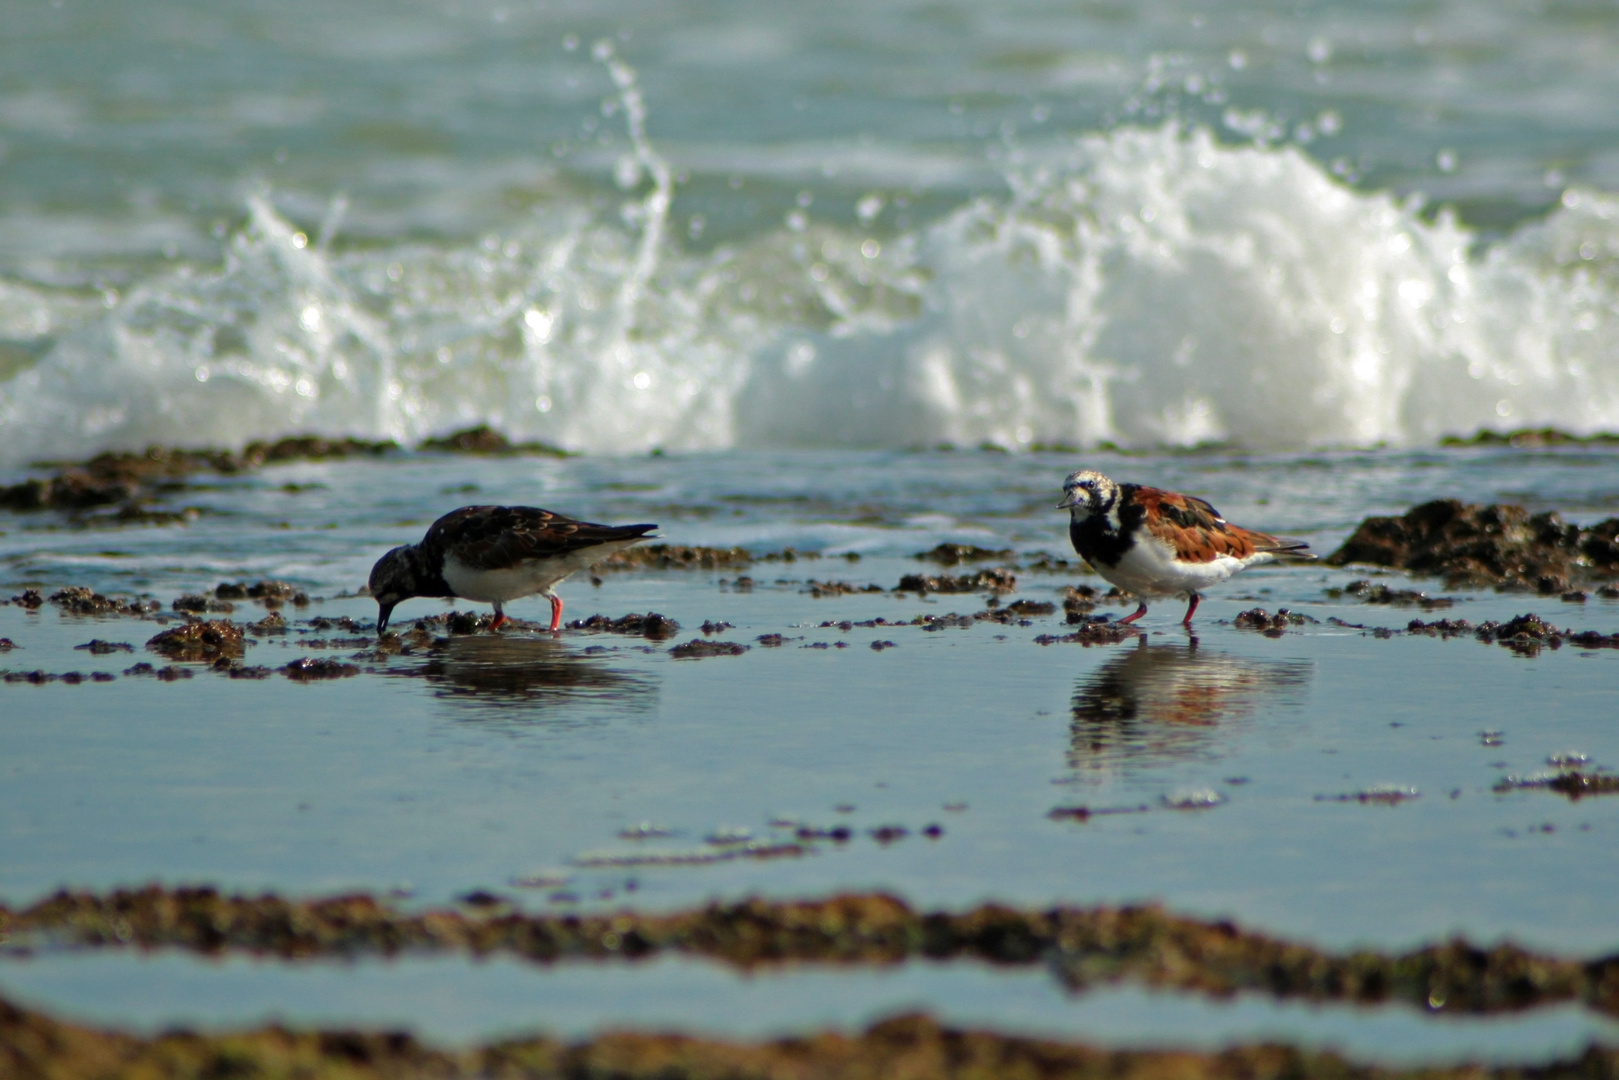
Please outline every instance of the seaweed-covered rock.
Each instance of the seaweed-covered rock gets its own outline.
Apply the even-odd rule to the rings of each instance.
[[[148,648],[172,660],[189,661],[212,661],[224,657],[241,657],[244,651],[244,634],[242,628],[227,620],[192,621],[163,631],[146,642]]]
[[[114,653],[123,652],[133,653],[134,649],[131,644],[122,642],[112,642],[101,639],[92,639],[90,642],[74,646],[75,650],[83,650],[88,652],[92,655],[109,655]]]
[[[1326,590],[1327,597],[1335,599],[1347,595],[1355,596],[1367,604],[1401,606],[1421,606],[1425,611],[1453,606],[1454,600],[1448,597],[1432,597],[1418,590],[1395,589],[1385,584],[1372,582],[1368,579],[1358,579],[1341,588],[1330,588]]]
[[[1413,619],[1406,628],[1408,633],[1448,639],[1454,637],[1474,634],[1476,628],[1466,619],[1442,619],[1429,622]]]
[[[240,454],[227,459],[226,466],[219,471],[229,471],[285,462],[305,460],[322,460],[362,456],[379,456],[398,449],[398,444],[390,440],[373,441],[349,437],[329,438],[313,435],[283,437],[273,442],[253,442],[244,447]]]
[[[842,581],[820,581],[812,579],[806,583],[807,587],[804,591],[817,599],[865,593],[882,593],[886,591],[881,585],[869,584],[862,586]]]
[[[745,568],[753,563],[753,555],[738,546],[728,549],[666,544],[638,544],[617,552],[595,565],[595,571],[652,569],[656,570],[677,569],[707,570]]]
[[[943,593],[1010,592],[1017,588],[1017,579],[1014,572],[1005,568],[989,568],[961,576],[912,574],[904,575],[895,587],[894,592]]]
[[[81,463],[56,465],[61,471],[50,477],[29,479],[0,489],[0,507],[21,511],[53,510],[75,512],[110,506],[121,507],[111,520],[167,523],[188,520],[191,514],[150,511],[141,506],[143,501],[181,486],[186,477],[199,473],[234,474],[277,462],[380,454],[397,447],[394,443],[349,439],[329,439],[318,436],[294,436],[271,442],[252,442],[239,453],[220,449],[188,449],[152,446],[141,452],[107,451]]]
[[[247,587],[246,593],[249,598],[264,601],[284,601],[289,600],[299,607],[306,606],[310,601],[306,594],[288,582],[276,580],[262,580]]]
[[[289,627],[286,618],[278,612],[272,612],[263,619],[247,625],[248,632],[261,635],[283,634],[288,632]]]
[[[915,554],[913,558],[951,567],[964,563],[994,561],[1004,562],[1015,558],[1015,552],[1010,549],[992,550],[966,544],[941,543],[933,549]]]
[[[729,656],[740,655],[748,650],[748,646],[738,643],[722,641],[707,641],[700,639],[694,639],[686,643],[673,647],[670,651],[670,656],[679,659],[696,659],[717,656]]]
[[[290,662],[283,667],[282,671],[291,679],[302,682],[349,677],[359,674],[359,666],[328,658],[316,658],[304,657]]]
[[[557,457],[569,456],[568,452],[553,445],[536,442],[514,444],[499,432],[484,424],[439,437],[426,439],[419,446],[420,451],[484,455],[539,455]]]
[[[1518,429],[1506,433],[1482,428],[1471,437],[1447,436],[1440,439],[1440,445],[1450,447],[1483,446],[1509,446],[1515,448],[1538,448],[1550,446],[1577,445],[1612,445],[1619,442],[1619,434],[1604,433],[1582,436],[1552,428]]]
[[[1587,529],[1565,522],[1554,512],[1531,514],[1522,507],[1510,505],[1468,505],[1455,500],[1437,500],[1419,505],[1400,517],[1368,517],[1326,562],[1336,566],[1359,563],[1393,567],[1417,574],[1444,576],[1452,586],[1504,585],[1533,588],[1546,594],[1565,593],[1574,579],[1619,576],[1619,519],[1609,519]]]
[[[0,487],[0,507],[17,511],[60,510],[79,510],[124,503],[134,499],[138,492],[138,485],[127,480],[97,478],[80,469],[72,469],[52,478],[32,478],[10,486]]]
[[[173,611],[197,614],[206,613],[229,613],[234,611],[234,605],[228,601],[204,595],[189,595],[179,597],[172,602],[171,607]]]
[[[675,635],[680,629],[678,622],[654,611],[643,614],[632,613],[615,620],[603,615],[595,614],[586,619],[570,621],[567,625],[568,629],[600,633],[612,633],[642,636],[652,640],[664,640]]]
[[[1280,637],[1289,626],[1302,625],[1310,620],[1305,616],[1290,611],[1286,608],[1279,608],[1274,615],[1261,608],[1256,608],[1239,613],[1233,621],[1233,625],[1241,629],[1250,629],[1259,631],[1269,637]]]
[[[1527,778],[1507,777],[1495,784],[1492,789],[1499,794],[1514,790],[1540,788],[1554,791],[1576,801],[1584,797],[1596,795],[1619,794],[1619,776],[1603,772],[1582,772],[1578,770],[1565,770],[1555,774]]]
[[[1097,645],[1107,645],[1139,640],[1144,633],[1133,624],[1097,619],[1079,624],[1079,629],[1067,634],[1058,635],[1050,634],[1039,635],[1033,640],[1042,646],[1060,643],[1076,643],[1088,648]]]
[[[105,615],[112,614],[137,616],[159,610],[161,606],[154,600],[122,600],[105,596],[83,586],[71,586],[58,590],[49,597],[49,601],[65,614],[84,615]]]

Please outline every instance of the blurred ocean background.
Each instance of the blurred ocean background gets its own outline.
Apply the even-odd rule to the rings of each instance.
[[[1582,434],[1619,427],[1619,7],[1610,0],[1431,0],[1367,3],[1042,0],[886,2],[451,0],[9,0],[0,55],[0,467],[154,442],[197,446],[305,431],[413,440],[477,422],[577,450],[1060,445],[1297,447],[1431,444],[1442,435],[1549,425]]]

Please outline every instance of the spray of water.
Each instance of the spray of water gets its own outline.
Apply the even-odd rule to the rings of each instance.
[[[912,446],[938,443],[1188,445],[1215,440],[1256,447],[1427,443],[1443,433],[1546,424],[1577,432],[1619,428],[1619,198],[1572,189],[1550,216],[1489,247],[1444,213],[1432,220],[1385,194],[1355,192],[1295,148],[1221,145],[1207,130],[1119,128],[1018,166],[1009,198],[972,200],[928,226],[889,237],[810,220],[702,256],[682,251],[667,233],[675,180],[647,135],[647,111],[634,72],[603,45],[596,54],[614,85],[631,146],[616,175],[627,196],[614,220],[578,203],[552,202],[503,232],[466,245],[417,243],[342,252],[331,244],[346,204],[337,198],[313,241],[258,194],[218,267],[157,274],[108,305],[0,281],[0,334],[26,347],[0,354],[0,463],[78,456],[111,446],[226,444],[301,431],[413,440],[471,423],[491,423],[512,436],[598,452],[742,446]]]

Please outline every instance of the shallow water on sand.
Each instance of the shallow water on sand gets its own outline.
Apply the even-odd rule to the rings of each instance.
[[[788,898],[881,887],[919,906],[1163,901],[1169,908],[1327,945],[1402,948],[1459,934],[1593,957],[1619,945],[1610,904],[1619,798],[1566,799],[1548,790],[1494,791],[1502,778],[1545,773],[1552,755],[1585,755],[1584,769],[1619,766],[1619,733],[1610,720],[1619,653],[1564,648],[1528,658],[1469,638],[1383,637],[1326,620],[1399,629],[1412,618],[1505,619],[1531,610],[1573,629],[1619,630],[1619,602],[1444,589],[1441,582],[1378,579],[1455,599],[1444,611],[1376,606],[1324,592],[1365,573],[1312,566],[1258,568],[1214,591],[1199,610],[1195,638],[1181,631],[1179,601],[1154,603],[1139,642],[1091,647],[1034,640],[1066,631],[1060,614],[942,629],[853,623],[984,611],[985,596],[895,594],[901,575],[939,569],[912,557],[944,539],[1065,555],[1065,517],[1052,508],[1068,458],[981,453],[729,455],[549,460],[402,455],[378,462],[288,465],[178,494],[205,511],[188,527],[83,530],[35,516],[0,522],[0,592],[79,585],[170,600],[227,581],[288,578],[318,600],[285,610],[293,631],[260,637],[245,662],[276,668],[302,655],[351,661],[361,673],[325,682],[231,680],[195,664],[195,677],[172,682],[127,675],[157,624],[0,605],[1,669],[115,674],[114,682],[0,683],[0,898],[21,905],[63,885],[101,888],[157,881],[311,895],[361,888],[432,906],[482,888],[530,909],[669,908],[752,893]],[[660,521],[667,542],[798,548],[804,558],[752,564],[750,591],[732,584],[742,571],[622,572],[563,584],[567,618],[659,611],[683,626],[671,641],[575,631],[450,637],[443,647],[379,660],[364,629],[312,628],[310,618],[375,620],[375,604],[353,592],[387,546],[417,538],[434,515],[468,501],[528,501],[601,521]],[[1402,509],[1432,495],[1521,501],[1587,522],[1612,513],[1614,452],[1583,450],[1085,458],[1114,474],[1206,495],[1234,521],[1302,537],[1325,554],[1367,513]],[[93,980],[34,976],[6,963],[0,986],[32,987],[70,1012]],[[1254,606],[1290,608],[1315,620],[1274,638],[1234,627],[1235,614]],[[743,655],[677,660],[667,647],[704,636],[703,622],[731,624],[708,636],[750,646]],[[1061,587],[1097,578],[1021,571],[1013,599],[1057,600]],[[791,856],[768,856],[802,824],[852,831]],[[175,976],[174,1017],[212,993]],[[970,1021],[977,990],[929,999]],[[815,598],[811,580],[891,590]],[[395,614],[401,628],[446,606],[416,599]],[[840,978],[817,976],[792,994],[838,996]],[[93,639],[128,643],[134,650],[98,656],[78,649]],[[512,614],[540,619],[544,601],[520,601]],[[1084,822],[1049,815],[1079,805],[1094,812]],[[239,600],[239,622],[265,613]]]

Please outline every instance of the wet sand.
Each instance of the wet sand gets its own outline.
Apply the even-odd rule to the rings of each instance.
[[[89,890],[91,908],[146,882],[313,900],[359,889],[411,926],[510,923],[511,935],[564,926],[594,956],[615,917],[650,927],[715,899],[766,904],[882,890],[909,912],[969,913],[997,901],[1017,928],[950,939],[951,963],[990,961],[1052,964],[1066,987],[1102,985],[1118,976],[1215,995],[1258,992],[1296,1001],[1404,1001],[1421,1016],[1578,1003],[1602,1016],[1614,935],[1607,902],[1619,740],[1609,721],[1619,606],[1595,579],[1550,592],[1514,582],[1505,590],[1363,565],[1259,568],[1208,597],[1189,637],[1173,601],[1155,604],[1139,633],[1115,621],[1135,606],[1071,561],[1031,463],[968,455],[964,489],[999,470],[1010,509],[921,521],[896,493],[841,496],[811,509],[760,490],[735,505],[724,477],[663,529],[667,547],[563,587],[568,628],[554,637],[524,619],[491,635],[487,607],[420,600],[400,608],[397,637],[375,638],[375,605],[352,588],[378,550],[416,522],[377,531],[403,476],[441,503],[470,470],[494,499],[540,479],[586,481],[601,461],[507,458],[380,465],[370,458],[288,467],[224,492],[236,515],[204,514],[199,525],[106,529],[17,514],[1,539],[17,579],[0,606],[3,769],[0,892],[14,916],[62,886]],[[1028,928],[1056,907],[1096,913],[1150,899],[1189,934],[1173,964],[1082,949],[1071,957]],[[617,471],[578,512],[601,520],[668,517],[670,491],[616,492]],[[439,940],[395,929],[370,939],[350,924],[354,961]],[[910,931],[847,960],[932,956],[923,930]],[[304,508],[269,559],[253,519]],[[94,992],[70,980],[47,1007],[66,1018],[91,1007]],[[212,915],[147,942],[208,948]],[[1299,530],[1325,554],[1354,532],[1347,522]],[[974,1009],[944,988],[931,1006],[972,1027]],[[280,950],[271,940],[220,934],[213,948]],[[1203,1018],[1199,1038],[1241,1038],[1246,1029]],[[472,934],[453,947],[539,955]],[[1210,941],[1236,942],[1241,959],[1213,963]],[[67,939],[27,946],[47,962]],[[376,490],[383,503],[342,508]]]

